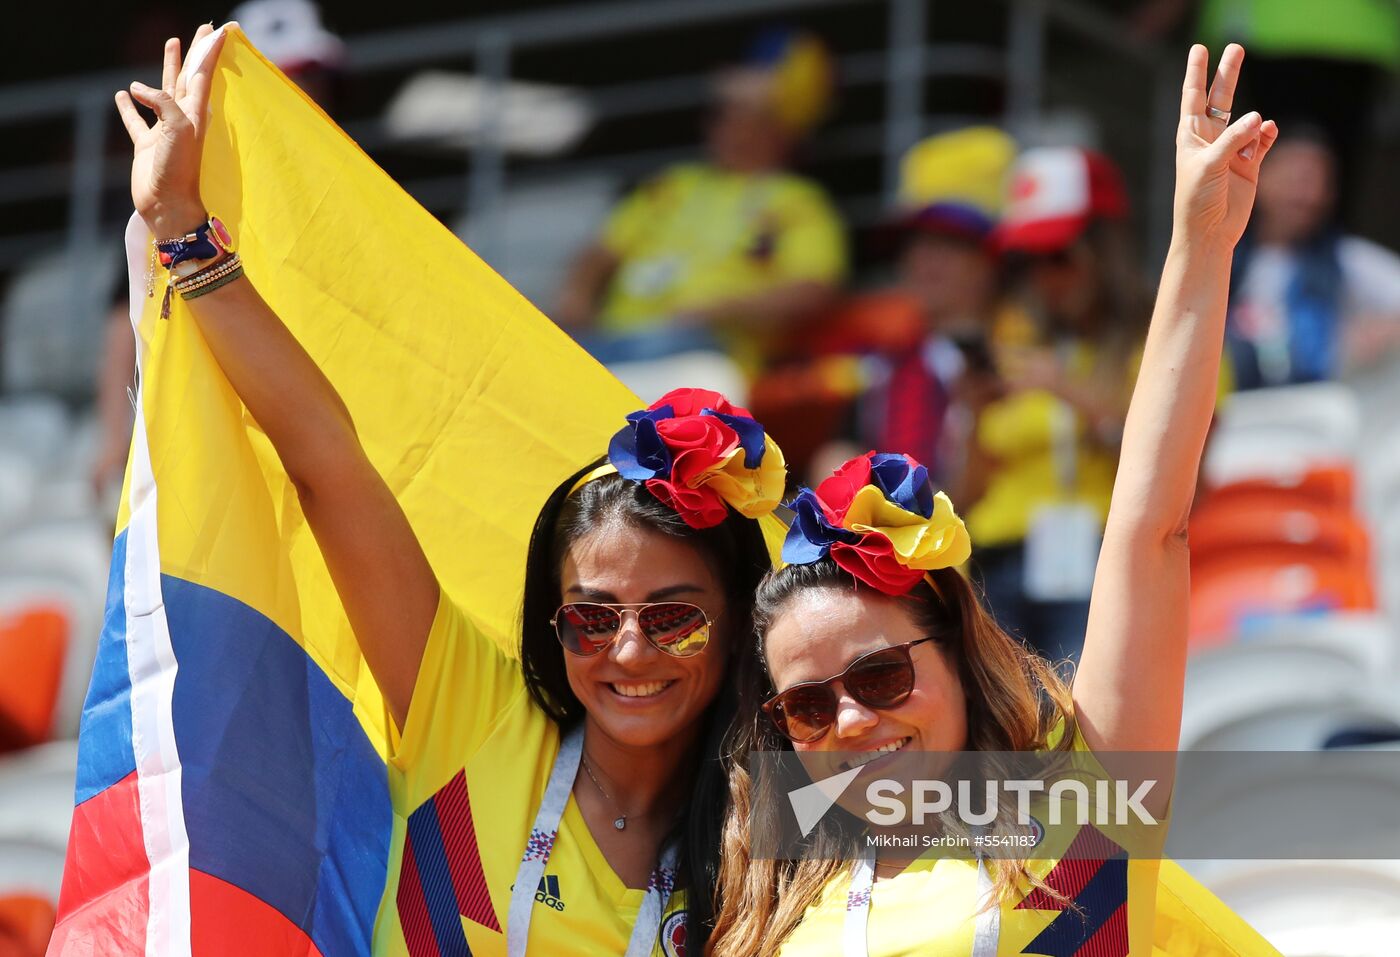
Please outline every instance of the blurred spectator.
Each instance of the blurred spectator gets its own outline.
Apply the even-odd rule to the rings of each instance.
[[[1009,136],[993,127],[975,127],[927,137],[902,157],[898,208],[876,235],[880,252],[897,260],[896,281],[878,290],[851,294],[781,343],[775,351],[776,361],[754,385],[751,405],[782,441],[789,466],[797,474],[819,475],[867,448],[900,449],[917,456],[948,488],[966,445],[966,416],[960,415],[960,395],[970,379],[991,375],[984,333],[999,301],[997,257],[990,238],[1005,195],[1005,178],[1017,148]]]
[[[907,152],[901,161],[900,214],[890,228],[899,245],[897,281],[892,290],[865,298],[881,307],[866,310],[866,322],[880,321],[887,329],[869,331],[868,341],[889,343],[873,375],[877,383],[862,399],[860,446],[905,450],[927,464],[945,487],[955,479],[966,444],[968,423],[957,412],[964,397],[984,394],[988,381],[995,378],[985,335],[1000,304],[998,262],[991,235],[1003,203],[1007,175],[1017,150],[1013,140],[997,128],[975,127],[926,138]],[[913,333],[900,343],[892,332],[901,325]]]
[[[237,22],[258,50],[279,68],[326,111],[332,114],[339,96],[345,52],[343,42],[323,26],[319,7],[310,0],[248,0],[231,11],[229,19]]]
[[[1076,656],[1082,645],[1098,544],[1111,493],[1119,440],[1130,394],[1131,370],[1145,331],[1148,301],[1133,262],[1124,224],[1128,204],[1119,173],[1105,157],[1085,150],[1063,148],[1026,151],[1013,170],[1007,211],[998,232],[1001,247],[1024,280],[1027,312],[1002,312],[991,332],[992,351],[1000,379],[978,416],[969,457],[965,509],[970,532],[980,547],[974,559],[992,611],[1006,629],[1025,638],[1051,660]]]
[[[1232,41],[1245,45],[1250,60],[1236,102],[1236,116],[1251,108],[1279,120],[1281,129],[1289,131],[1292,119],[1303,120],[1326,131],[1337,152],[1341,187],[1345,190],[1356,177],[1371,128],[1373,112],[1400,60],[1400,4],[1391,0],[1202,0],[1196,32],[1199,39],[1217,52]],[[1144,35],[1160,36],[1183,18],[1194,0],[1148,0],[1140,9],[1136,24]],[[1344,194],[1339,209],[1348,210],[1354,197]]]
[[[731,352],[744,368],[755,371],[769,338],[823,306],[845,273],[846,259],[842,226],[827,197],[817,185],[784,171],[795,147],[825,114],[833,86],[830,59],[820,41],[806,35],[776,31],[761,38],[750,64],[725,71],[717,78],[715,111],[706,132],[707,161],[673,166],[637,189],[615,209],[596,243],[579,255],[560,293],[553,317],[604,362],[644,358],[715,344]]]
[[[1229,346],[1237,388],[1247,388],[1324,380],[1383,358],[1400,344],[1400,256],[1366,239],[1343,234],[1334,222],[1337,171],[1332,153],[1322,133],[1296,128],[1286,132],[1261,171],[1255,214],[1245,240],[1238,246],[1232,281]]]

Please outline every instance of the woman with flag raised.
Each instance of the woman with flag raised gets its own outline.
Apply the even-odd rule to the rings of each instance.
[[[777,506],[786,480],[782,453],[746,411],[704,390],[677,390],[621,423],[605,457],[580,469],[553,492],[537,518],[528,554],[518,661],[509,657],[445,596],[401,507],[362,447],[349,413],[330,382],[261,297],[238,257],[230,230],[200,201],[200,158],[220,34],[198,65],[182,71],[179,40],[167,42],[161,89],[135,84],[116,99],[135,149],[131,185],[135,206],[155,237],[151,267],[158,258],[222,371],[281,459],[392,720],[389,761],[394,818],[389,882],[375,930],[375,952],[410,955],[559,953],[639,957],[703,946],[725,790],[718,749],[734,710],[728,663],[747,653],[753,591],[771,561],[758,520]],[[528,454],[501,448],[499,459],[481,464],[507,486],[514,470],[530,469]],[[141,117],[136,102],[155,112],[153,125]]]
[[[899,752],[1172,752],[1178,741],[1186,653],[1189,559],[1185,530],[1216,392],[1233,249],[1249,219],[1260,165],[1277,135],[1276,125],[1253,112],[1230,124],[1229,113],[1244,50],[1231,44],[1208,90],[1206,48],[1193,47],[1186,70],[1179,128],[1174,231],[1122,446],[1122,455],[1100,556],[1083,654],[1072,685],[996,626],[956,567],[970,556],[969,536],[946,496],[932,491],[924,468],[904,455],[869,454],[848,462],[814,490],[800,492],[783,556],[788,565],[765,578],[756,603],[762,665],[744,677],[747,717],[737,730],[718,917],[710,946],[718,957],[943,954],[1129,955],[1153,953],[1165,920],[1156,860],[1129,860],[1106,836],[1087,827],[1018,858],[919,859],[919,853],[865,854],[856,835],[847,833],[844,854],[798,860],[754,853],[757,822],[774,822],[781,800],[768,800],[755,752],[791,748],[819,766],[822,753],[840,752],[845,772],[868,774],[900,766]],[[1246,928],[1236,928],[1250,955],[1273,951]],[[1222,929],[1207,952],[1231,955]],[[1145,802],[1158,817],[1167,809],[1166,793]],[[1179,937],[1170,953],[1187,952]]]

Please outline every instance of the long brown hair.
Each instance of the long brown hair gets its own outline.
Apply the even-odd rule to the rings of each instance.
[[[765,957],[776,952],[809,908],[855,856],[855,848],[826,847],[804,860],[753,859],[750,852],[754,815],[776,814],[777,801],[754,800],[754,782],[749,765],[750,753],[791,748],[758,708],[775,691],[763,663],[763,641],[774,619],[799,591],[831,587],[877,595],[827,558],[808,565],[792,565],[768,574],[759,587],[754,606],[759,655],[747,656],[751,666],[740,670],[740,715],[727,746],[730,802],[724,825],[718,892],[719,906],[707,953],[720,957]],[[1000,629],[978,600],[969,582],[953,569],[934,572],[902,601],[956,670],[966,698],[969,751],[1042,751],[1055,725],[1065,722],[1059,749],[1068,750],[1073,739],[1072,706],[1068,684],[1054,668]],[[1024,860],[989,860],[994,884],[991,907],[1030,887],[1040,887],[1057,898],[1062,898],[1028,870]],[[816,833],[817,844],[838,838]]]

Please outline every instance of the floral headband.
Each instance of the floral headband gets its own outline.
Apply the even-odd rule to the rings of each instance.
[[[657,498],[674,509],[691,528],[702,529],[721,524],[731,508],[743,516],[754,519],[770,514],[783,498],[787,471],[781,451],[747,409],[731,404],[722,394],[704,389],[677,389],[668,393],[646,409],[627,415],[628,425],[613,436],[607,454],[612,467],[625,478],[642,483]]]
[[[791,505],[795,516],[783,546],[782,560],[790,564],[808,564],[827,557],[865,583],[889,595],[906,595],[929,571],[960,565],[970,557],[971,543],[965,526],[945,493],[932,491],[926,468],[907,455],[870,452],[846,462],[814,490],[803,488]]]

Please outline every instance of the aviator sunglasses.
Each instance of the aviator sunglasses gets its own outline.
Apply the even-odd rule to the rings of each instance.
[[[562,605],[551,620],[561,644],[568,652],[581,657],[591,657],[604,651],[616,641],[622,630],[625,611],[635,614],[639,630],[648,642],[660,651],[675,657],[688,657],[699,653],[707,645],[712,621],[700,607],[687,602],[665,601],[634,604],[613,604],[574,602]]]
[[[902,704],[912,692],[915,681],[915,671],[911,656],[913,646],[936,639],[931,636],[872,651],[858,657],[841,673],[823,680],[796,684],[771,698],[761,708],[779,732],[795,743],[810,743],[822,738],[835,723],[839,701],[833,685],[839,681],[851,697],[864,706],[877,709],[890,709]]]

